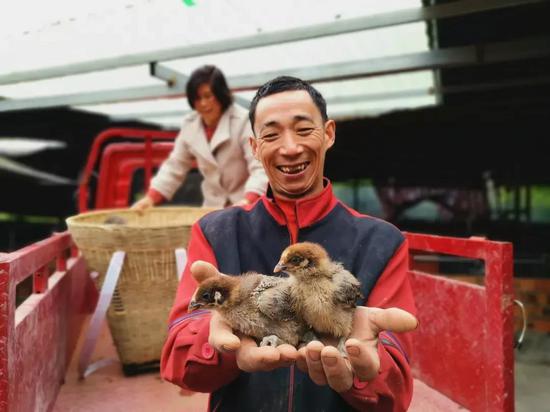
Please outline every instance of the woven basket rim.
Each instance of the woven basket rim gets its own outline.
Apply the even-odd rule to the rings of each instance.
[[[104,227],[116,227],[116,225],[113,226],[104,224],[99,222],[82,222],[81,219],[96,215],[100,215],[116,213],[140,213],[136,210],[133,210],[129,208],[110,208],[108,209],[103,209],[90,211],[71,216],[65,219],[66,224],[75,227],[77,226],[83,228],[85,227],[96,228],[100,225]],[[194,206],[163,206],[161,207],[156,207],[145,211],[142,213],[149,213],[149,211],[155,211],[164,210],[185,212],[186,211],[196,211],[200,210],[207,211],[204,215],[220,209]],[[125,230],[142,230],[143,228],[152,229],[164,229],[173,226],[181,226],[181,224],[173,223],[175,224],[158,224],[143,226],[125,226]]]

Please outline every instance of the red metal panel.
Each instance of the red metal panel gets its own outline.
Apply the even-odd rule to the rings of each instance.
[[[38,269],[33,275],[33,293],[41,293],[45,292],[48,288],[49,269],[47,265]]]
[[[513,302],[514,298],[513,279],[513,249],[511,244],[493,243],[488,250],[485,266],[485,286],[487,293],[487,304],[488,312],[486,321],[490,335],[487,338],[487,364],[488,384],[487,389],[488,395],[487,410],[514,411],[514,360],[513,347],[514,337]]]
[[[67,268],[67,260],[64,254],[63,253],[58,256],[57,255],[56,264],[56,270],[59,271],[65,271]]]
[[[512,247],[510,243],[488,241],[480,238],[462,239],[429,235],[407,234],[411,251],[440,253],[485,260],[485,286],[481,287],[425,274],[410,270],[421,325],[415,338],[414,371],[426,383],[473,411],[514,411],[513,359],[513,318]]]
[[[152,177],[152,170],[153,166],[151,158],[152,158],[152,140],[150,136],[145,137],[145,166],[144,168],[145,172],[144,187],[148,188]]]
[[[124,207],[128,205],[128,200],[133,173],[137,170],[146,167],[146,149],[143,144],[129,143],[119,143],[111,145],[105,150],[101,160],[96,197],[96,208]],[[151,148],[150,167],[158,167],[166,159],[173,147],[173,143],[165,143],[154,143]]]
[[[11,403],[13,398],[13,394],[9,389],[11,376],[10,369],[10,353],[12,353],[14,344],[12,340],[8,339],[9,336],[13,336],[14,330],[15,287],[14,283],[10,281],[9,268],[9,264],[6,260],[6,256],[0,258],[0,412],[8,411],[8,407]]]
[[[15,287],[18,279],[24,279],[40,267],[40,261],[52,261],[71,247],[71,239],[68,233],[54,235],[49,239],[0,258],[0,408],[1,412],[46,411],[51,409],[82,326],[85,312],[89,312],[86,293],[93,286],[82,257],[69,259],[67,272],[57,271],[51,277],[51,288],[40,294],[33,294],[15,310]]]
[[[415,250],[440,253],[476,259],[486,259],[496,245],[507,243],[490,241],[480,237],[464,238],[447,237],[434,235],[429,235],[410,233],[406,233],[410,249]]]
[[[135,139],[142,140],[149,135],[154,140],[162,140],[173,139],[177,136],[177,132],[149,130],[115,128],[113,129],[109,129],[99,134],[95,139],[90,152],[79,186],[79,211],[82,212],[88,210],[88,184],[103,144],[110,139],[116,138]]]
[[[71,355],[74,351],[84,322],[93,311],[96,305],[98,296],[98,292],[94,283],[90,277],[85,260],[81,257],[75,260],[74,266],[71,269],[71,277],[66,280],[70,283],[69,292],[68,318],[67,349],[67,368],[70,361]]]
[[[16,285],[27,278],[28,276],[55,259],[62,251],[68,248],[72,244],[72,240],[68,232],[64,232],[55,234],[49,238],[35,243],[9,254],[4,258],[8,264],[9,268],[10,278]]]
[[[84,310],[86,283],[89,279],[83,259],[80,258],[72,261],[69,269],[66,273],[58,272],[52,276],[58,280],[54,287],[36,299],[32,299],[18,307],[16,313],[17,323],[14,337],[16,350],[11,355],[13,360],[11,370],[10,389],[14,394],[11,411],[47,411],[52,407],[63,379],[73,350],[86,314]]]
[[[424,382],[460,404],[468,407],[483,404],[486,396],[484,389],[486,380],[485,361],[485,341],[488,332],[485,327],[486,309],[485,291],[480,287],[416,272],[413,279],[415,300],[418,308],[418,317],[421,325],[415,338],[415,346],[413,354],[415,375]]]

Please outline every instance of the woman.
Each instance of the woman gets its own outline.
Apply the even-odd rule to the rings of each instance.
[[[233,104],[233,98],[223,74],[216,66],[207,65],[194,70],[186,87],[188,102],[195,111],[185,117],[180,132],[175,141],[173,150],[164,162],[153,179],[146,195],[132,206],[133,209],[143,210],[170,199],[185,180],[194,160],[196,160],[198,168],[204,179],[201,187],[204,199],[203,207],[223,207],[235,204],[245,204],[254,202],[267,189],[267,178],[262,166],[253,156],[248,140],[253,135],[248,118],[248,113],[245,109]]]

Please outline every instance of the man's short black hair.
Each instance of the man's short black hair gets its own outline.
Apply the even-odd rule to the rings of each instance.
[[[224,112],[233,102],[233,97],[225,78],[221,70],[215,66],[211,65],[204,65],[194,70],[191,75],[186,87],[186,91],[187,97],[190,107],[194,109],[194,103],[198,97],[198,90],[201,84],[209,84],[214,95],[220,103]]]
[[[258,103],[261,98],[274,94],[287,91],[304,90],[308,93],[319,110],[324,121],[328,120],[326,109],[326,102],[320,92],[309,83],[299,78],[288,76],[279,76],[267,82],[259,88],[251,103],[249,111],[249,119],[254,132],[255,111]]]

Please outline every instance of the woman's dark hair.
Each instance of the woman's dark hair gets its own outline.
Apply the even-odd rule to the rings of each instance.
[[[253,131],[254,129],[255,113],[258,102],[262,98],[274,94],[287,91],[304,90],[308,93],[319,110],[322,117],[323,121],[327,121],[326,102],[325,100],[318,90],[317,90],[307,82],[298,78],[289,76],[279,76],[267,82],[259,88],[250,105],[249,114],[249,118]]]
[[[206,65],[198,68],[193,71],[186,86],[186,91],[187,97],[190,107],[194,109],[194,103],[198,97],[198,90],[200,85],[205,84],[209,85],[214,95],[220,103],[224,112],[233,102],[233,97],[222,72],[216,66],[210,65]]]

